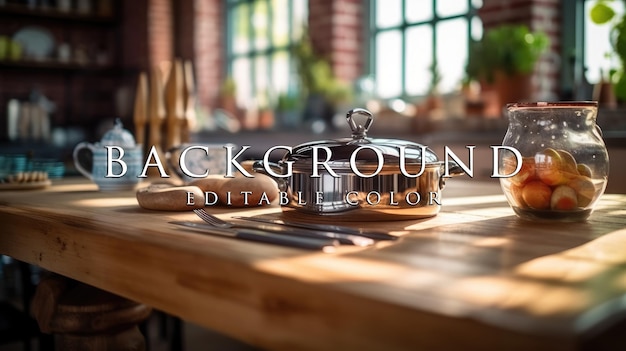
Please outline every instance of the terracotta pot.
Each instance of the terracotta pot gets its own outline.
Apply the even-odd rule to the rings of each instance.
[[[269,109],[263,109],[260,111],[259,120],[259,128],[262,129],[270,129],[274,127],[275,120],[273,111]]]
[[[219,104],[222,109],[228,112],[240,122],[240,124],[243,124],[243,117],[237,105],[236,100],[234,96],[227,95],[223,95],[221,96],[220,97]]]
[[[520,74],[508,75],[501,71],[496,71],[494,77],[494,81],[490,83],[483,81],[481,83],[481,90],[485,104],[490,106],[484,108],[492,114],[496,111],[498,117],[502,115],[501,112],[506,104],[517,102],[530,102],[533,98],[533,90],[530,74]],[[485,99],[485,95],[490,98]]]
[[[606,107],[612,109],[617,108],[617,100],[613,89],[613,85],[608,82],[603,81],[594,85],[593,93],[592,96],[592,100],[597,101],[602,107]]]

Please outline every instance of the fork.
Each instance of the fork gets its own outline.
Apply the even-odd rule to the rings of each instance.
[[[270,225],[258,223],[256,224],[238,224],[225,221],[217,217],[212,215],[201,208],[193,211],[204,221],[209,224],[222,229],[239,228],[260,229],[272,232],[311,238],[326,239],[334,239],[338,241],[342,244],[346,244],[358,246],[369,246],[376,242],[372,239],[356,235],[337,233],[332,232],[307,229],[297,229],[285,227],[277,225]]]

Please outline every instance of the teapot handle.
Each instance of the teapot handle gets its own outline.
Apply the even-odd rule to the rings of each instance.
[[[95,147],[91,144],[87,142],[81,142],[75,146],[73,152],[73,156],[74,164],[76,168],[79,172],[90,180],[94,181],[93,173],[85,168],[80,162],[78,155],[81,150],[86,148],[90,150],[93,155]]]

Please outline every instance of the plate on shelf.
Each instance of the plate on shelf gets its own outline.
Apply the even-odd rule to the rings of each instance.
[[[44,181],[23,182],[19,183],[0,183],[0,190],[24,190],[39,189],[47,187],[51,185],[51,180],[46,180]]]
[[[22,46],[23,57],[36,60],[41,60],[51,56],[55,48],[55,41],[51,33],[45,28],[37,26],[26,26],[17,31],[13,36],[13,40]]]

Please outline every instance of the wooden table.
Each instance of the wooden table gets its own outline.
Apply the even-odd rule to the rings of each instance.
[[[595,344],[590,341],[624,319],[626,298],[626,195],[605,194],[588,222],[541,224],[518,220],[507,205],[497,182],[483,183],[457,178],[449,181],[443,195],[443,211],[433,219],[369,224],[403,237],[394,243],[382,242],[371,248],[342,247],[335,253],[314,252],[210,236],[182,230],[168,223],[172,220],[197,220],[192,212],[156,212],[140,209],[132,192],[99,193],[94,185],[74,179],[58,181],[44,190],[0,191],[0,253],[146,304],[266,349],[288,350],[572,350]],[[225,218],[236,214],[281,216],[279,207],[249,209],[213,208],[209,209]]]

